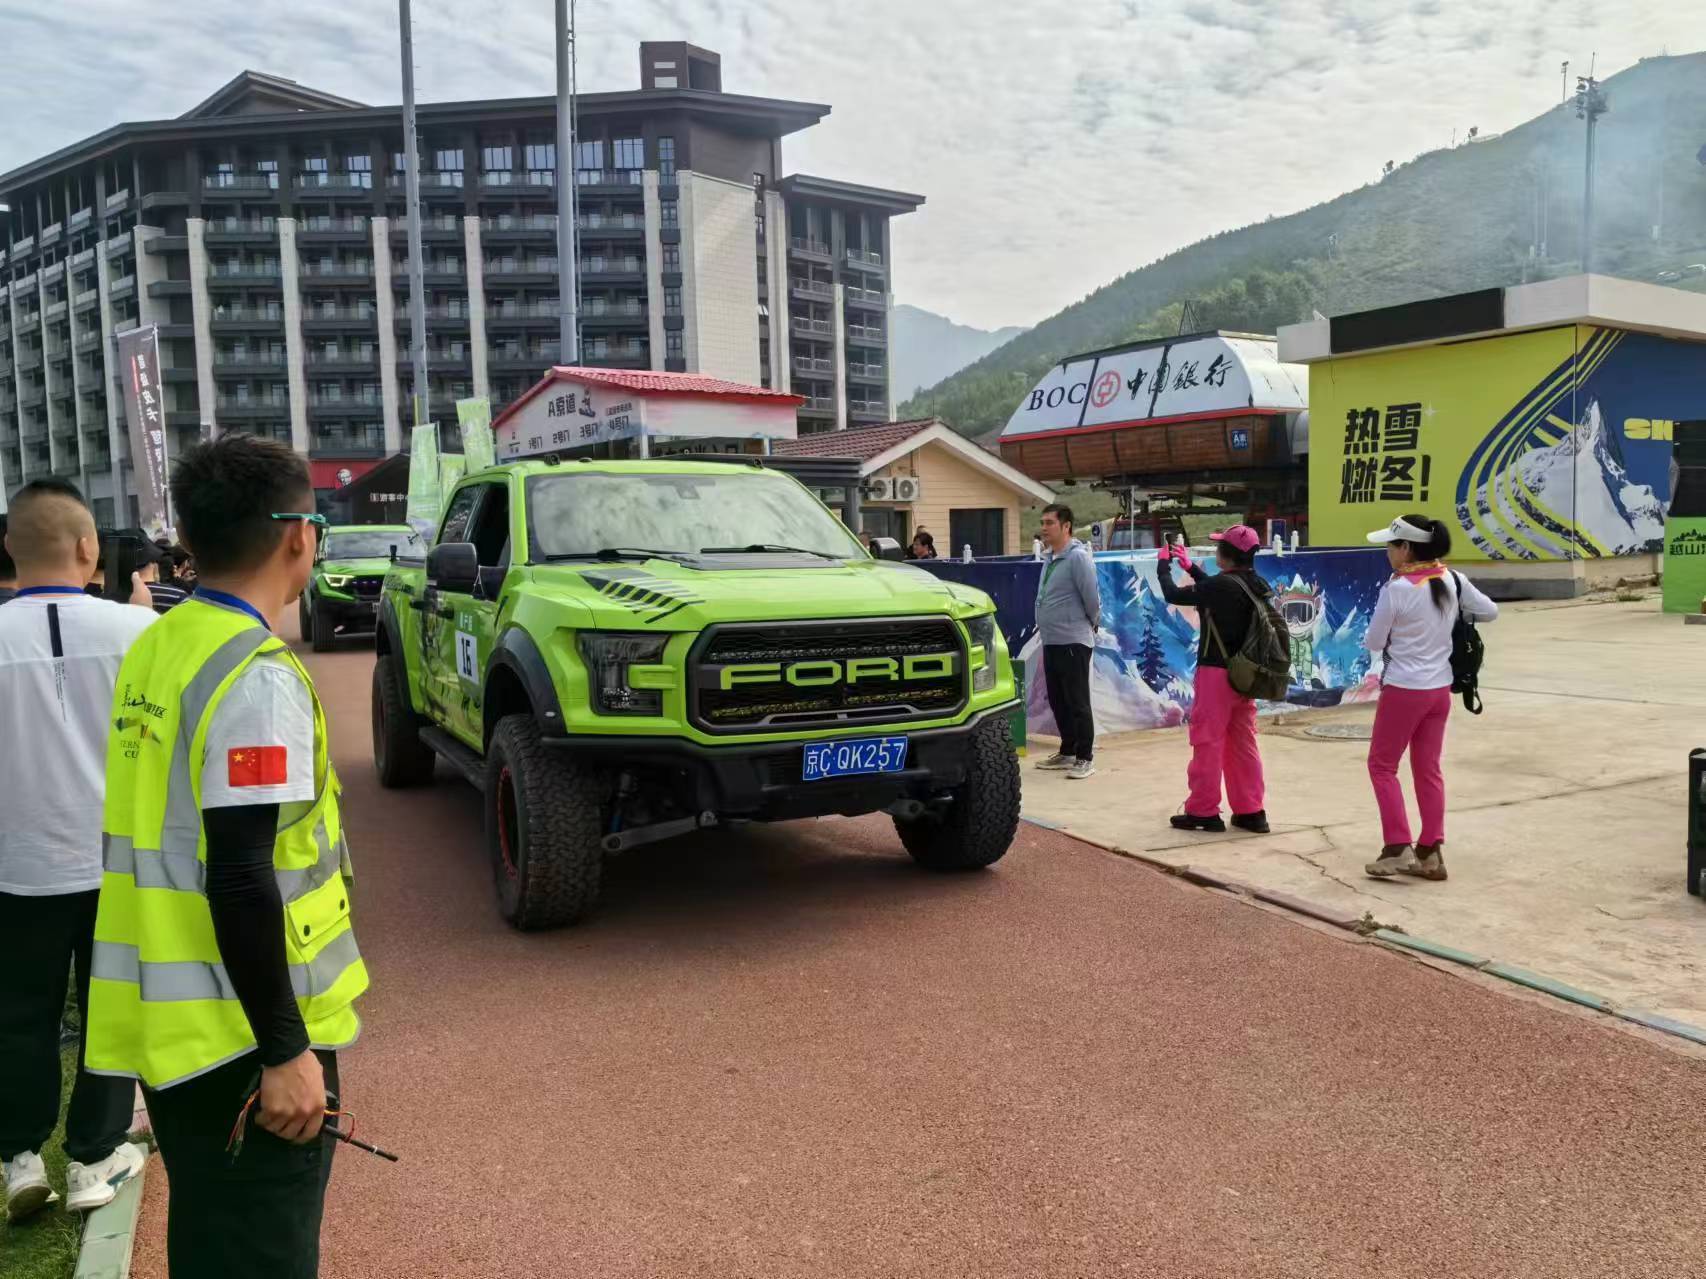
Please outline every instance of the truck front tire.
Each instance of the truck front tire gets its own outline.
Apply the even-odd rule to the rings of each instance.
[[[934,871],[976,870],[993,864],[1007,852],[1016,834],[1020,813],[1020,772],[1005,717],[991,717],[979,725],[972,733],[965,782],[951,790],[946,808],[911,819],[894,819],[900,841],[917,863]]]
[[[419,737],[419,719],[411,708],[404,685],[404,668],[400,658],[387,654],[376,659],[372,682],[372,730],[374,761],[380,784],[389,789],[416,786],[432,779],[436,755]]]
[[[486,752],[486,840],[502,915],[515,927],[529,932],[578,922],[594,907],[599,894],[603,861],[602,838],[608,786],[604,780],[544,747],[532,714],[514,714],[499,721]]]
[[[311,647],[313,652],[322,653],[333,651],[335,642],[335,625],[321,605],[317,602],[312,605],[311,620]]]

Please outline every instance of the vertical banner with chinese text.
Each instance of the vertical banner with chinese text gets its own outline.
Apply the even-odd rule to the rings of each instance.
[[[486,469],[495,464],[490,402],[486,396],[456,400],[456,410],[462,438],[462,450],[468,473]]]
[[[140,525],[152,540],[168,536],[171,526],[168,467],[163,390],[161,385],[157,326],[146,325],[117,334],[118,355],[126,385],[125,408],[138,500]]]

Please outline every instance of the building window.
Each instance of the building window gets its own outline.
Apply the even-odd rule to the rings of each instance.
[[[326,172],[328,168],[328,161],[326,157],[321,155],[306,155],[303,160],[303,168],[305,172]]]
[[[461,148],[438,149],[435,153],[435,169],[440,172],[454,172],[459,173],[464,169],[463,154]]]
[[[616,139],[613,144],[614,150],[614,167],[618,170],[635,170],[644,168],[644,142],[641,138]]]
[[[662,227],[674,229],[679,227],[679,207],[677,201],[671,200],[660,202],[660,218]]]
[[[678,288],[667,288],[664,292],[665,311],[669,314],[680,314],[682,307],[682,291]]]
[[[661,262],[661,270],[667,273],[678,273],[682,270],[680,250],[679,245],[666,245],[662,247]]]
[[[684,357],[684,349],[683,332],[679,330],[673,330],[665,332],[665,352],[667,357],[678,359]]]
[[[531,142],[526,145],[525,151],[526,167],[531,171],[554,170],[556,166],[555,142]]]
[[[370,154],[348,154],[344,158],[345,171],[351,176],[351,186],[370,189],[372,185],[372,159]]]
[[[587,171],[602,170],[604,166],[604,144],[602,140],[579,142],[575,144],[575,169]]]
[[[671,136],[662,136],[657,139],[658,172],[662,178],[673,178],[676,173],[676,160],[675,139]]]
[[[513,148],[509,146],[489,146],[482,149],[482,169],[487,172],[510,172],[513,168]]]

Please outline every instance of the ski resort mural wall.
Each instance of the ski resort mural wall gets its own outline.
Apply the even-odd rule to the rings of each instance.
[[[1670,490],[1671,442],[1675,421],[1706,416],[1706,346],[1634,332],[1579,325],[1440,346],[1338,359],[1316,367],[1311,385],[1310,523],[1316,544],[1350,544],[1399,515],[1417,511],[1447,520],[1456,532],[1456,559],[1557,561],[1660,551]]]
[[[1171,607],[1161,596],[1153,551],[1098,555],[1096,561],[1103,613],[1092,664],[1092,702],[1098,733],[1116,733],[1189,723],[1199,623],[1196,609]],[[1271,584],[1291,637],[1294,682],[1285,704],[1321,706],[1378,698],[1378,672],[1363,645],[1370,615],[1389,572],[1383,551],[1348,550],[1259,555],[1256,570]],[[998,621],[1017,664],[1024,667],[1028,728],[1041,733],[1057,733],[1044,685],[1034,606],[1042,564],[1029,560],[984,560],[969,564],[938,560],[915,562],[938,575],[983,589],[996,600]],[[1213,551],[1205,548],[1197,558],[1214,572]]]

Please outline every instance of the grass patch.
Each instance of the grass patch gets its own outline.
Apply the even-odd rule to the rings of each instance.
[[[80,1244],[82,1221],[65,1211],[62,1203],[42,1211],[20,1223],[0,1227],[0,1274],[7,1279],[68,1279],[74,1272]],[[76,1050],[74,1046],[62,1052],[62,1089],[60,1123],[43,1154],[50,1181],[63,1197],[66,1159],[62,1144],[65,1114],[75,1070]]]

